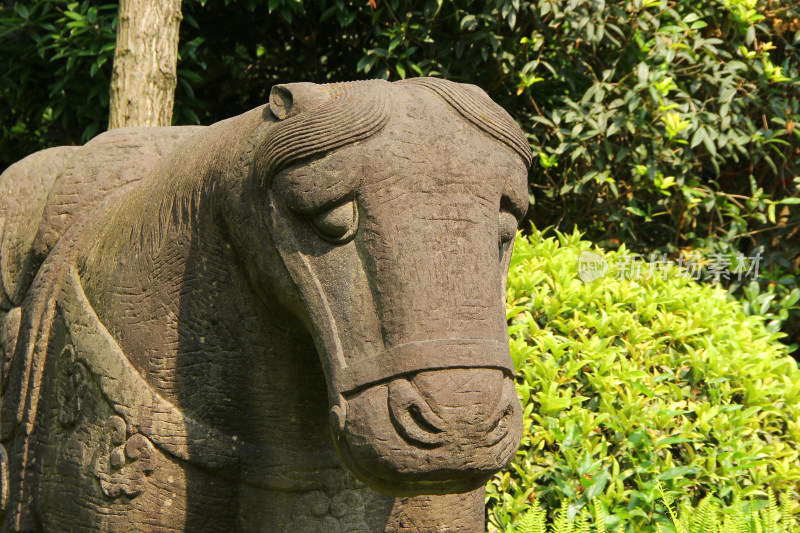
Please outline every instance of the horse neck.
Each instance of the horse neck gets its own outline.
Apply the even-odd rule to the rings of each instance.
[[[290,449],[304,448],[314,452],[332,446],[327,428],[327,397],[324,378],[311,337],[268,295],[255,291],[240,253],[227,232],[223,207],[237,191],[233,178],[241,175],[237,160],[247,139],[234,139],[240,148],[220,147],[214,139],[220,132],[204,132],[204,138],[185,146],[161,164],[141,183],[120,195],[113,206],[99,218],[80,255],[79,270],[85,293],[99,318],[119,344],[126,357],[156,391],[195,420],[247,441]]]

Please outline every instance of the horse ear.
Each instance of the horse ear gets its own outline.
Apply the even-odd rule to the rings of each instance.
[[[330,95],[324,88],[324,86],[305,82],[276,85],[270,90],[269,105],[272,114],[279,120],[283,120],[315,108],[329,99]]]

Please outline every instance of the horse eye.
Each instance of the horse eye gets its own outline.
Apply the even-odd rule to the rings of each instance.
[[[505,211],[501,211],[499,217],[499,233],[498,240],[501,250],[501,254],[504,253],[508,246],[515,236],[518,224],[516,217],[510,213]]]
[[[351,200],[310,217],[311,223],[314,228],[321,237],[329,242],[338,243],[343,243],[349,240],[355,235],[358,224],[358,212],[355,201]]]

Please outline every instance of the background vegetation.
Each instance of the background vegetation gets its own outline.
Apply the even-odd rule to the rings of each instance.
[[[661,491],[661,501],[671,519],[671,526],[680,533],[795,533],[799,530],[797,517],[791,515],[791,499],[785,498],[779,507],[773,491],[768,488],[766,501],[751,500],[744,502],[736,498],[727,506],[714,496],[705,497],[696,507],[682,505],[679,511],[675,510],[674,503],[669,496]],[[546,511],[535,503],[514,526],[506,526],[506,531],[511,530],[515,533],[604,533],[611,530],[606,526],[603,507],[598,500],[594,499],[590,511],[586,506],[578,513],[571,513],[567,501],[563,502],[552,521],[548,522]],[[656,524],[662,528],[658,531],[664,531],[664,526],[660,523]]]
[[[658,526],[671,530],[669,512],[661,502],[660,487],[681,506],[696,504],[706,496],[715,496],[730,504],[752,496],[765,497],[764,487],[771,486],[796,513],[800,489],[800,370],[777,335],[768,331],[763,316],[750,316],[721,288],[698,283],[675,265],[651,272],[645,267],[638,276],[630,272],[631,256],[625,247],[606,253],[574,233],[546,237],[535,229],[529,237],[517,240],[508,279],[508,313],[511,337],[511,353],[517,369],[517,391],[523,405],[525,424],[521,447],[511,467],[497,475],[487,490],[490,525],[507,532],[528,511],[534,498],[548,510],[558,509],[564,501],[572,514],[579,513],[593,501],[602,508],[605,526],[629,533],[656,531]],[[604,257],[608,268],[604,275],[586,283],[579,278],[580,255],[590,250]]]

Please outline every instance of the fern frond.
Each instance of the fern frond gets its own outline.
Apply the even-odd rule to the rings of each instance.
[[[780,511],[781,519],[781,527],[780,529],[781,533],[791,533],[793,528],[791,512],[791,498],[789,492],[786,490],[781,499]]]
[[[538,500],[534,500],[532,505],[518,523],[514,527],[515,533],[547,533],[546,529],[546,512],[539,507]]]
[[[590,533],[589,512],[585,506],[581,511],[578,518],[576,522],[575,533]]]
[[[596,526],[597,533],[606,533],[605,517],[602,505],[596,496],[592,501],[594,509],[595,526]]]
[[[749,533],[749,528],[747,525],[747,519],[743,509],[743,503],[741,498],[741,494],[737,492],[734,496],[732,505],[733,507],[733,516],[731,524],[732,533]]]
[[[750,502],[751,500],[751,517],[753,521],[754,525],[754,529],[755,533],[763,533],[763,526],[761,518],[758,514],[755,509],[755,504],[751,496]]]
[[[721,530],[722,533],[739,533],[738,527],[735,523],[733,518],[729,516],[725,516],[723,519],[723,522]]]
[[[693,520],[692,526],[698,525],[697,529],[693,528],[693,532],[699,530],[699,533],[717,533],[721,527],[719,521],[719,506],[713,501],[710,495],[704,498],[700,503],[698,507],[696,520]]]
[[[764,533],[778,533],[777,529],[777,525],[779,514],[776,498],[774,492],[771,487],[768,487],[767,494],[768,492],[768,505],[765,513],[764,514]]]
[[[664,491],[662,486],[660,482],[656,484],[660,493],[665,506],[671,518],[676,529],[676,533],[689,533],[686,528],[683,522],[676,514],[672,506],[673,503],[671,499]]]
[[[554,525],[554,529],[553,533],[572,533],[573,527],[573,522],[568,518],[569,504],[568,500],[562,500],[561,507],[557,510]]]

